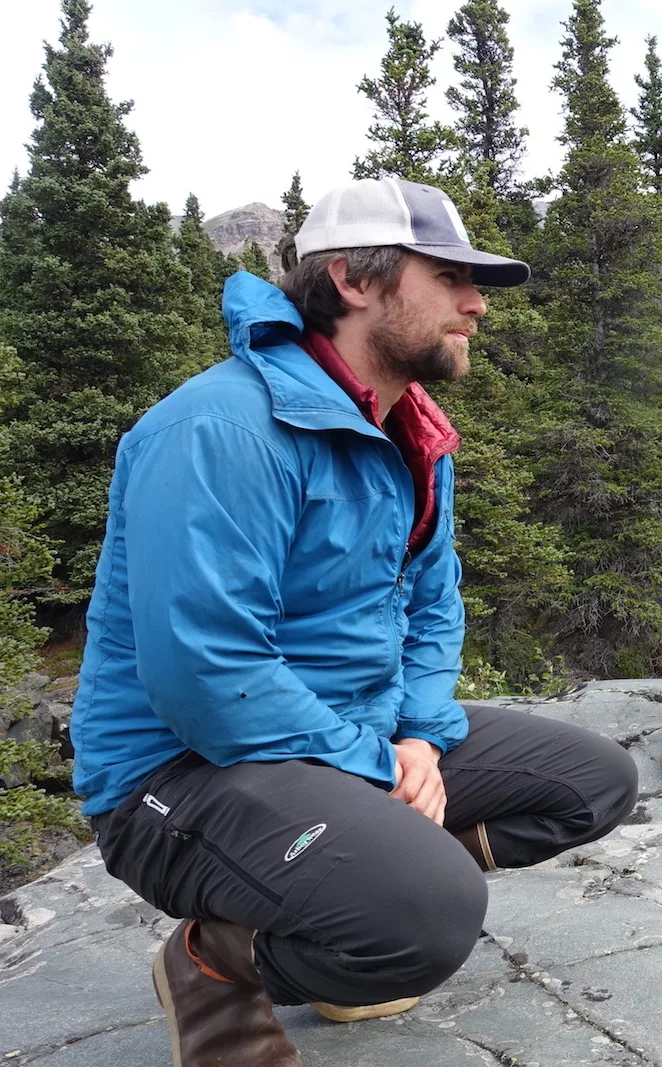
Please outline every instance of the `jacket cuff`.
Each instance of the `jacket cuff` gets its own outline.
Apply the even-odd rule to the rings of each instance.
[[[443,756],[448,750],[448,746],[446,742],[434,735],[423,731],[417,731],[414,729],[404,727],[404,729],[399,729],[394,736],[393,741],[395,743],[406,738],[412,738],[424,740],[428,742],[441,750]]]

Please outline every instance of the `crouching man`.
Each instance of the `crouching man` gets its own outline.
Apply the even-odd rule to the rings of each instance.
[[[634,763],[619,745],[578,727],[489,706],[463,708],[454,698],[464,632],[459,563],[453,548],[453,464],[459,436],[419,383],[457,380],[469,371],[468,342],[487,308],[476,286],[511,286],[527,281],[527,265],[473,249],[452,201],[436,188],[388,178],[360,180],[328,194],[313,209],[296,239],[298,258],[278,288],[241,271],[227,282],[223,301],[234,357],[194,378],[149,411],[120,443],[111,491],[108,527],[88,617],[89,634],[72,724],[76,779],[108,870],[156,907],[183,921],[155,960],[154,984],[169,1021],[175,1067],[297,1067],[303,1061],[273,1016],[272,1006],[311,1003],[330,1018],[355,1019],[403,1011],[455,972],[469,956],[479,934],[488,899],[484,871],[532,864],[609,832],[633,808],[637,785]]]

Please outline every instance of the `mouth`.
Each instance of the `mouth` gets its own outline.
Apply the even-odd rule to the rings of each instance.
[[[472,335],[473,331],[465,330],[456,330],[452,331],[448,331],[448,336],[462,338],[468,341]]]

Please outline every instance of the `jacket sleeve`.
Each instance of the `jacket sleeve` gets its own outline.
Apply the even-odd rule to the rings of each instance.
[[[451,536],[444,545],[440,556],[434,565],[422,570],[415,582],[408,610],[409,628],[403,649],[404,695],[394,742],[407,737],[422,738],[439,747],[444,753],[460,744],[469,733],[466,712],[454,698],[455,687],[462,667],[461,654],[465,631],[465,612],[459,589],[461,566]],[[449,512],[452,516],[452,464],[450,469]]]
[[[301,477],[288,459],[264,439],[227,419],[205,415],[185,419],[131,446],[132,456],[125,454],[126,484],[123,502],[129,595],[139,675],[154,711],[186,745],[219,766],[257,759],[314,758],[336,768],[391,786],[394,782],[394,755],[391,743],[366,725],[358,725],[339,717],[296,677],[276,643],[276,627],[283,610],[279,586],[301,507]]]

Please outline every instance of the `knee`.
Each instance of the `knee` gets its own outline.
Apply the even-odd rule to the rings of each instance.
[[[607,768],[607,772],[610,788],[607,792],[608,799],[611,803],[611,809],[608,813],[616,825],[632,811],[638,798],[639,782],[637,765],[631,755],[619,744],[613,741]]]
[[[426,893],[425,910],[421,923],[422,936],[420,942],[425,979],[426,990],[435,988],[444,982],[463,965],[471,953],[479,937],[484,921],[488,903],[488,891],[486,879],[471,856],[458,842],[458,849],[452,849],[453,880],[446,884],[443,898],[432,899]]]
[[[384,917],[384,923],[397,926],[390,938],[389,952],[384,959],[394,998],[426,993],[440,985],[459,969],[469,956],[480,934],[488,903],[487,883],[483,874],[464,848],[444,831],[445,847],[437,856],[426,858],[413,880],[405,871],[391,888],[391,913]]]
[[[633,809],[637,801],[639,784],[637,767],[630,753],[616,742],[603,739],[601,766],[602,770],[592,801],[594,815],[596,836],[602,836],[616,827]]]

